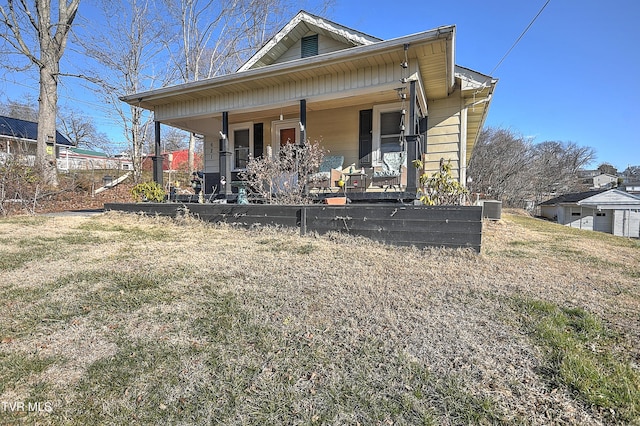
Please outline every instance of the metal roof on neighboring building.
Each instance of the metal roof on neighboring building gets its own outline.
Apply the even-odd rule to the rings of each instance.
[[[16,138],[37,141],[37,128],[38,126],[36,122],[18,119],[4,116],[0,116],[0,135]],[[56,144],[58,145],[73,146],[73,143],[66,138],[60,132],[56,131]]]

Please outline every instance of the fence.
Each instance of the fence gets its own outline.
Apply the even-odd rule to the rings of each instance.
[[[362,236],[391,245],[425,247],[471,248],[480,253],[482,234],[482,206],[417,206],[394,203],[382,204],[354,204],[342,206],[314,205],[294,206],[264,205],[210,204],[151,203],[138,203],[136,204],[105,204],[105,210],[112,210],[169,216],[176,216],[187,212],[203,220],[213,222],[223,222],[248,227],[259,225],[270,225],[290,227],[299,227],[302,235],[315,232],[322,234],[333,231]]]

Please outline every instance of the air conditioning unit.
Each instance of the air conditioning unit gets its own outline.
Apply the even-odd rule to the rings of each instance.
[[[483,218],[486,218],[490,220],[500,220],[501,218],[502,202],[497,200],[479,200],[478,204],[483,206]]]

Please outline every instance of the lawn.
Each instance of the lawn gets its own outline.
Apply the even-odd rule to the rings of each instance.
[[[91,217],[8,217],[0,220],[0,424],[82,425],[87,424],[364,425],[419,424],[640,424],[640,242],[587,231],[581,231],[514,214],[484,224],[483,251],[397,248],[339,234],[301,237],[290,229],[243,229],[207,224],[188,218],[177,220],[110,213]]]

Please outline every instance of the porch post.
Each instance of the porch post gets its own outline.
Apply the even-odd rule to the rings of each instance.
[[[301,124],[300,133],[300,145],[303,146],[306,144],[306,128],[307,124],[306,113],[306,99],[301,99],[300,102],[300,126]]]
[[[417,134],[416,105],[417,100],[416,93],[416,81],[414,79],[410,82],[409,111],[409,118],[408,122],[410,133],[406,136],[407,148],[407,186],[406,191],[417,195],[418,175],[417,170],[414,166],[413,162],[418,158],[418,142],[419,134]]]
[[[163,184],[163,159],[161,149],[160,121],[154,121],[155,129],[155,154],[152,158],[153,164],[153,178],[156,183],[162,186]]]
[[[301,99],[299,104],[300,128],[300,136],[299,147],[302,148],[306,145],[306,99]],[[298,183],[306,179],[306,176],[302,176],[301,174],[299,165],[300,161],[299,154],[297,154],[295,160],[295,165],[298,175]],[[307,195],[309,190],[309,189],[306,184],[304,190]]]
[[[229,138],[228,131],[229,133],[228,112],[222,112],[222,134],[219,143],[220,178],[219,193],[224,194],[226,199],[229,199],[232,193],[231,180],[231,152],[229,152]]]

